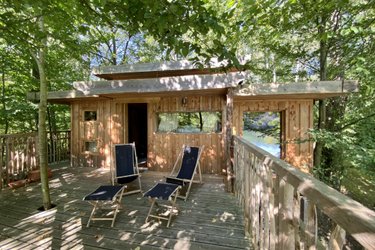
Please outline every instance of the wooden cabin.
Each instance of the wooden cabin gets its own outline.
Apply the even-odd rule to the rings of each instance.
[[[220,73],[219,66],[213,64],[207,67],[201,68],[188,61],[151,63],[93,68],[93,74],[103,80],[75,82],[73,91],[48,92],[48,101],[52,103],[69,104],[71,108],[71,166],[88,166],[110,168],[113,157],[113,144],[135,142],[139,158],[145,161],[149,169],[159,171],[170,171],[183,144],[205,146],[201,161],[202,173],[226,173],[229,162],[232,135],[243,135],[243,112],[262,112],[271,111],[280,113],[281,133],[281,157],[291,164],[307,171],[312,167],[313,143],[309,139],[307,132],[313,125],[313,106],[315,100],[344,94],[357,90],[357,83],[353,81],[336,81],[276,84],[260,84],[250,83],[247,79],[248,73],[232,70]],[[198,114],[202,125],[198,128],[192,129],[176,126],[176,113],[187,116],[194,116]],[[29,99],[38,99],[38,94],[29,94]]]

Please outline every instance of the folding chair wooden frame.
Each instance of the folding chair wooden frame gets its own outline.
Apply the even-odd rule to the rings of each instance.
[[[186,201],[190,192],[193,183],[202,183],[202,176],[200,166],[200,158],[203,151],[204,146],[199,147],[195,147],[183,145],[180,153],[175,163],[170,176],[165,178],[167,183],[172,183],[177,184],[181,186],[188,186],[184,195],[180,193],[178,197],[183,199]],[[179,171],[175,177],[174,175],[175,171],[179,166]],[[194,181],[195,174],[198,174],[199,179]]]
[[[181,187],[177,184],[165,183],[157,183],[148,191],[144,195],[144,197],[148,197],[151,204],[148,214],[145,221],[147,223],[150,218],[156,218],[160,220],[167,220],[167,227],[169,227],[171,221],[172,215],[177,213],[178,209],[176,203],[179,191]],[[161,206],[157,202],[157,200],[166,200],[170,202],[170,205],[161,205],[166,209],[160,212],[156,210],[153,214],[154,206],[155,205],[159,207]]]
[[[112,184],[119,183],[117,184],[124,185],[132,182],[137,179],[139,188],[134,190],[129,191],[125,191],[124,194],[125,195],[142,192],[142,188],[141,184],[140,175],[138,167],[138,159],[137,159],[135,143],[131,143],[129,144],[118,144],[114,145],[114,151],[115,155],[114,160],[114,168],[111,169],[112,175]]]
[[[125,186],[120,186],[104,185],[98,187],[95,191],[89,194],[83,198],[84,201],[88,201],[93,207],[91,214],[87,223],[87,227],[89,227],[91,221],[100,220],[107,220],[112,221],[111,227],[113,227],[117,214],[121,206],[121,202]],[[109,210],[111,211],[102,217],[95,217],[95,213],[99,210]]]

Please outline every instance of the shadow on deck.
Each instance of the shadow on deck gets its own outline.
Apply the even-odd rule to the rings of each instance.
[[[83,197],[100,185],[110,183],[110,176],[109,171],[101,169],[60,167],[53,167],[53,176],[50,180],[51,201],[58,207],[45,212],[36,211],[42,204],[40,185],[34,184],[14,190],[4,190],[0,192],[0,249],[19,249],[23,248],[56,249],[80,249],[84,248],[97,249],[151,249],[155,248],[172,249],[249,249],[250,241],[244,236],[243,212],[239,207],[235,197],[225,191],[223,180],[222,176],[203,175],[204,184],[194,184],[190,195],[187,201],[178,200],[180,211],[179,215],[173,218],[171,226],[167,228],[165,222],[152,221],[148,223],[144,223],[150,205],[147,199],[140,194],[125,196],[122,201],[123,206],[112,229],[109,221],[95,221],[87,229],[86,224],[92,208],[87,202],[82,201]],[[163,173],[151,172],[143,172],[142,177],[143,191],[147,191],[156,182],[163,181]]]

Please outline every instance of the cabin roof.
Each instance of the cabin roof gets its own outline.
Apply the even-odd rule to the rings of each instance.
[[[108,80],[121,80],[138,79],[153,78],[168,77],[190,75],[215,74],[219,72],[223,72],[226,63],[220,62],[213,58],[209,63],[204,65],[199,63],[195,63],[187,60],[166,62],[145,63],[133,64],[120,65],[112,66],[107,66],[93,67],[92,74],[100,78]],[[234,68],[224,70],[227,72],[233,72],[238,70]]]
[[[236,88],[234,92],[234,96],[238,99],[258,99],[277,98],[286,99],[284,98],[293,99],[307,98],[312,99],[321,99],[333,97],[348,94],[352,92],[358,92],[359,88],[358,81],[352,80],[346,80],[342,81],[320,81],[304,82],[282,83],[277,83],[247,84],[241,85]]]
[[[226,88],[235,87],[246,79],[246,73],[242,72],[230,72],[228,73],[197,75],[188,75],[168,77],[138,79],[118,80],[84,81],[73,83],[73,90],[63,91],[48,92],[48,100],[53,103],[68,103],[79,100],[100,99],[111,99],[120,96],[134,97],[134,93],[140,96],[157,96],[169,94],[179,94],[176,92],[187,92],[194,94],[197,92],[201,94],[226,94]],[[39,92],[28,93],[28,99],[36,101],[39,100]]]
[[[343,95],[352,92],[358,92],[358,82],[349,80],[343,81],[323,81],[291,83],[250,83],[249,72],[242,72],[235,70],[230,70],[226,72],[219,71],[225,66],[214,61],[210,64],[202,68],[198,65],[187,61],[180,61],[178,62],[148,63],[141,64],[99,67],[93,69],[93,74],[100,77],[105,78],[105,80],[95,81],[87,81],[73,82],[73,90],[48,92],[48,101],[52,103],[61,103],[68,104],[74,101],[83,100],[89,100],[112,99],[118,97],[155,97],[172,94],[176,95],[180,94],[226,94],[228,88],[234,88],[234,98],[238,100],[245,99],[268,99],[272,98],[285,99],[298,99],[302,98],[319,99]],[[28,100],[35,101],[39,101],[39,93],[32,92],[27,95]]]

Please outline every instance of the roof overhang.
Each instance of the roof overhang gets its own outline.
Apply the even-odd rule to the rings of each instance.
[[[69,103],[77,100],[104,99],[110,99],[122,95],[131,95],[133,98],[135,93],[140,96],[152,96],[163,95],[180,92],[221,93],[226,89],[231,87],[235,87],[246,78],[246,73],[236,72],[231,72],[224,74],[196,75],[189,75],[173,77],[156,78],[142,79],[102,81],[85,81],[73,83],[74,90],[64,91],[48,92],[48,101],[54,103]],[[39,101],[39,93],[33,92],[28,94],[28,99],[32,101]]]
[[[204,65],[200,63],[196,63],[186,60],[170,62],[145,63],[108,66],[94,67],[91,73],[96,76],[108,80],[117,80],[140,79],[150,78],[167,77],[190,75],[217,74],[215,73],[223,72],[224,68],[226,68],[226,63],[217,61],[213,59],[208,64]],[[227,72],[234,72],[239,70],[233,68],[224,70]]]
[[[358,81],[350,80],[345,80],[343,81],[318,81],[308,82],[286,83],[249,84],[242,85],[237,87],[234,92],[234,95],[236,99],[275,99],[324,99],[337,96],[345,95],[350,93],[359,91],[359,86]]]

